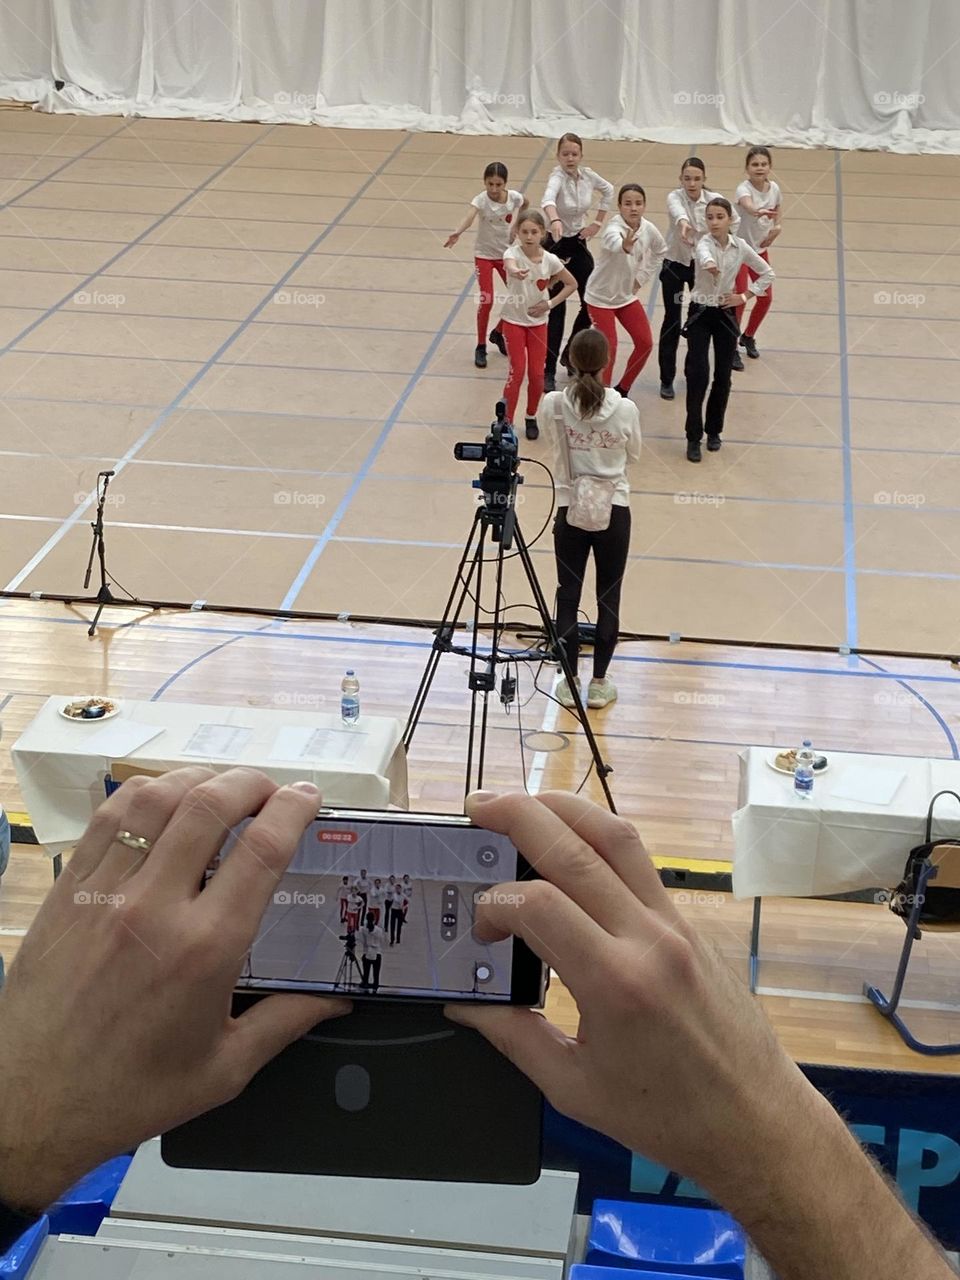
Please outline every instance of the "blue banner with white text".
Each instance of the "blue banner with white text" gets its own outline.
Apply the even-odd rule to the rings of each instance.
[[[946,1249],[960,1249],[960,1076],[918,1075],[852,1069],[802,1066],[805,1075],[826,1096],[899,1187],[906,1204],[922,1218]],[[580,1173],[578,1212],[589,1214],[595,1199],[655,1200],[692,1206],[707,1203],[706,1194],[693,1183],[631,1152],[603,1136],[560,1115],[547,1104],[545,1120],[544,1165],[576,1170]]]

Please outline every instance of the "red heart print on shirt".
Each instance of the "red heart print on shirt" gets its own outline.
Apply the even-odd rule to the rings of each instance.
[[[512,222],[512,213],[507,213],[504,219],[506,223],[508,223]]]
[[[549,281],[541,278],[536,281],[536,285],[538,289],[542,291],[547,289],[549,285]]]

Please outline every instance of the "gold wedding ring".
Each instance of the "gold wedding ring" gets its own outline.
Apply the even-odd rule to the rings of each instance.
[[[139,836],[124,830],[117,833],[115,840],[129,848],[144,854],[148,854],[152,848],[153,842],[145,837]]]

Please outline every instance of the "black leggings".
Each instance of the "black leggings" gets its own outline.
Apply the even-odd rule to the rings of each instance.
[[[594,267],[594,261],[585,241],[578,236],[571,236],[552,243],[548,238],[545,247],[564,261],[567,269],[575,278],[580,301],[580,306],[568,342],[577,333],[590,327],[591,323],[584,293],[587,281]],[[564,332],[566,305],[565,301],[550,311],[548,318],[547,349],[545,374],[555,377]],[[550,292],[550,298],[555,296],[563,287],[559,282]]]
[[[557,630],[572,672],[576,675],[579,655],[578,612],[589,553],[594,552],[598,613],[593,658],[593,678],[605,678],[618,639],[621,586],[629,549],[631,522],[630,507],[613,505],[608,529],[598,532],[588,532],[566,524],[567,507],[559,507],[553,528],[558,581],[557,606]]]
[[[671,385],[675,379],[679,339],[681,335],[682,310],[684,287],[692,289],[694,281],[694,264],[685,265],[671,260],[664,260],[660,274],[664,314],[659,339],[659,366],[661,383]]]

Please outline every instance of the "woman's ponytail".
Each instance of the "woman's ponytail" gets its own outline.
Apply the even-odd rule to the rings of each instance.
[[[580,332],[570,341],[568,359],[574,372],[568,391],[579,417],[586,419],[594,416],[603,404],[605,397],[605,389],[601,376],[609,360],[609,344],[604,334],[597,329],[591,328]]]

